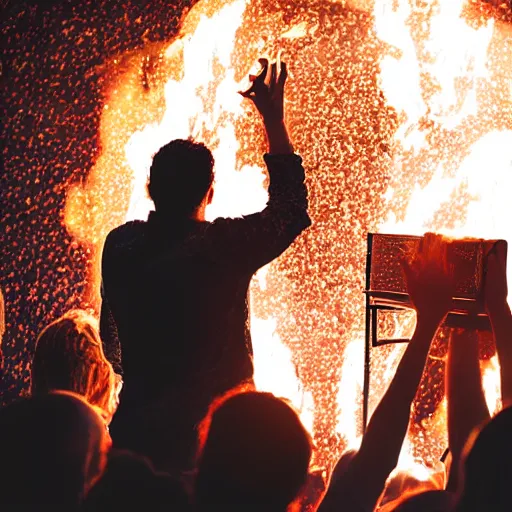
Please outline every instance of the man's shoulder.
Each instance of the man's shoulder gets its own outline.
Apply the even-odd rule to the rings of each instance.
[[[124,246],[131,246],[145,236],[147,226],[147,222],[138,220],[135,221],[131,221],[117,227],[110,231],[105,240],[105,247],[112,247],[121,248]]]

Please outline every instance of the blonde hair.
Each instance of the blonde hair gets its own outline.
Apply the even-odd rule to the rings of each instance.
[[[111,419],[115,411],[114,399],[115,391],[115,381],[113,369],[104,354],[95,319],[83,310],[72,310],[47,326],[40,334],[37,340],[31,371],[32,382],[31,386],[32,394],[46,393],[55,390],[64,390],[76,393],[84,397],[88,403],[101,409],[105,413],[104,417]]]

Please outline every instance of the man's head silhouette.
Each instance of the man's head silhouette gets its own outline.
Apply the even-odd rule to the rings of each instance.
[[[191,140],[176,139],[165,145],[155,155],[150,170],[150,177],[148,185],[149,194],[155,205],[156,211],[169,215],[183,217],[193,217],[201,219],[204,208],[211,200],[213,196],[213,174],[214,159],[212,153],[204,144],[195,142]]]

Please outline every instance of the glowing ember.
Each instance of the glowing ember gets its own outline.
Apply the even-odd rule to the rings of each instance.
[[[464,13],[462,0],[426,1],[414,7],[406,0],[375,0],[372,13],[364,1],[342,3],[310,2],[305,9],[294,2],[284,5],[257,0],[201,1],[188,13],[178,38],[168,45],[157,44],[117,61],[123,68],[110,85],[103,108],[100,131],[102,150],[85,183],[69,189],[64,220],[71,233],[93,250],[89,300],[97,300],[99,251],[107,231],[129,219],[145,218],[150,206],[144,190],[152,154],[169,139],[191,135],[211,146],[216,160],[216,191],[209,217],[240,215],[263,209],[267,198],[261,157],[264,141],[257,117],[235,92],[259,56],[283,50],[291,70],[287,93],[287,119],[297,151],[303,156],[307,171],[313,226],[281,258],[259,274],[252,287],[252,324],[257,386],[287,396],[299,409],[318,446],[317,463],[330,464],[346,444],[356,446],[360,433],[364,301],[362,295],[367,231],[421,233],[431,229],[451,234],[508,238],[506,184],[510,177],[511,120],[511,98],[503,47],[508,43],[499,24]],[[444,414],[440,399],[425,395],[415,409],[416,421],[402,459],[408,468],[421,459],[432,464],[443,450]],[[376,350],[372,373],[372,408],[392,376],[403,348],[394,346]],[[485,387],[496,394],[494,362],[485,372]],[[439,390],[443,380],[439,378],[425,388]],[[442,368],[442,356],[435,364]]]

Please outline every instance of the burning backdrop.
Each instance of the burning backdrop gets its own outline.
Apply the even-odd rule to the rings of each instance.
[[[7,109],[1,182],[2,254],[1,284],[7,303],[7,331],[4,343],[11,397],[26,388],[28,364],[38,330],[72,306],[99,310],[99,264],[103,240],[110,229],[130,219],[144,219],[151,208],[145,189],[151,156],[169,139],[192,136],[212,147],[216,161],[215,198],[208,217],[244,215],[262,209],[267,199],[263,162],[264,138],[258,116],[237,92],[259,56],[281,53],[291,69],[286,94],[286,117],[297,152],[304,158],[313,224],[281,258],[260,271],[253,281],[251,322],[257,387],[291,399],[316,441],[316,464],[330,464],[345,446],[354,446],[360,437],[364,325],[364,269],[367,231],[418,234],[431,230],[453,235],[509,239],[511,206],[508,195],[512,181],[512,58],[510,12],[505,4],[451,0],[308,0],[201,0],[190,9],[187,2],[103,2],[11,3],[3,26],[5,57],[2,68]],[[442,373],[446,343],[441,335],[433,349],[414,410],[411,431],[400,466],[433,465],[443,450],[445,436]],[[404,347],[390,346],[375,350],[372,367],[372,408],[392,376]],[[491,410],[498,406],[497,361],[490,353],[483,362],[486,393]]]

